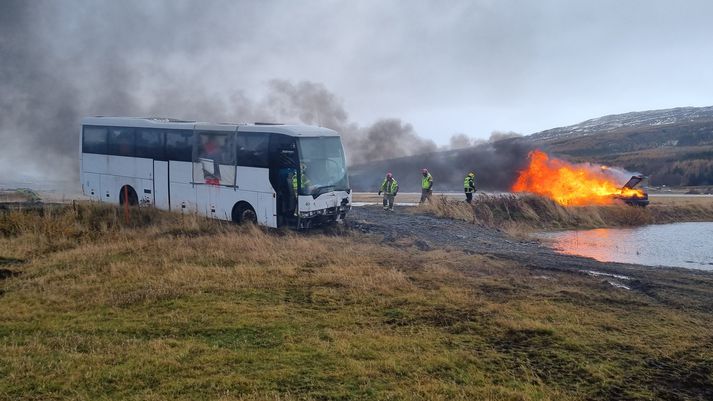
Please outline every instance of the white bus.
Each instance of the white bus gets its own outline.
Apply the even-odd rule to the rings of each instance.
[[[270,227],[290,226],[304,228],[343,219],[351,206],[351,194],[341,139],[335,131],[319,127],[275,124],[218,124],[155,118],[107,117],[87,117],[82,120],[80,143],[80,177],[83,193],[94,200],[117,204],[152,205],[160,209],[199,214],[236,222],[250,221]]]

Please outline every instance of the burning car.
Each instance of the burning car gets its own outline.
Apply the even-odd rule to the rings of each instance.
[[[576,164],[552,157],[540,150],[535,150],[529,153],[529,165],[520,171],[516,181],[511,188],[513,192],[527,192],[547,197],[564,206],[576,206],[609,205],[618,200],[630,205],[645,206],[649,203],[647,190],[637,186],[646,178],[642,175],[633,175],[623,187],[619,186],[622,178],[630,175],[621,169],[587,163]]]
[[[628,205],[644,207],[649,204],[648,193],[643,187],[636,188],[646,177],[642,175],[633,175],[621,189],[619,194],[614,195],[614,198],[621,200]]]

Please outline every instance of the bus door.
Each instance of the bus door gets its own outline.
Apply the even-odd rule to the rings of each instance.
[[[281,134],[272,134],[269,147],[269,175],[271,184],[276,194],[276,205],[277,223],[278,227],[297,222],[294,215],[297,203],[297,199],[293,189],[292,178],[299,168],[296,139],[290,136]]]
[[[152,185],[151,196],[153,205],[159,209],[170,210],[169,181],[169,164],[166,160],[164,152],[165,136],[165,132],[161,130],[149,128],[139,128],[136,132],[136,158],[150,159],[152,163]]]
[[[171,130],[166,132],[165,158],[168,160],[168,171],[170,206],[172,211],[185,212],[193,212],[197,210],[196,205],[196,195],[194,186],[192,180],[192,164],[193,140],[193,131],[189,130]]]
[[[170,191],[169,186],[169,180],[168,161],[154,160],[153,176],[154,188],[154,203],[155,207],[165,210],[170,210],[170,199],[169,195]]]

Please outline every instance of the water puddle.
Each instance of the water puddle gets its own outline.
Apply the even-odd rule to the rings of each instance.
[[[605,262],[617,262],[656,266],[665,266],[680,267],[713,271],[713,222],[701,222],[699,223],[680,223],[620,229],[602,229],[540,233],[538,237],[547,240],[553,248],[562,253],[588,257]],[[626,281],[628,277],[592,271],[587,274],[604,276]]]

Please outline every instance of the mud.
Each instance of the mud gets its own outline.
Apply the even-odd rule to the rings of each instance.
[[[676,268],[655,268],[630,264],[600,262],[589,258],[560,254],[535,239],[529,240],[514,239],[496,228],[437,217],[427,214],[409,212],[403,207],[388,213],[376,205],[352,208],[345,222],[347,227],[365,234],[379,236],[383,243],[398,246],[397,242],[409,239],[420,250],[443,248],[457,249],[470,254],[479,254],[513,261],[522,266],[532,269],[534,274],[546,274],[550,271],[587,275],[600,284],[612,291],[636,291],[648,297],[653,301],[675,307],[700,309],[708,311],[713,309],[713,274],[698,271]],[[592,272],[605,273],[605,277],[592,276]],[[615,276],[626,276],[628,280],[618,280]]]
[[[0,269],[0,280],[1,280],[19,275],[19,273],[6,269]]]
[[[24,260],[19,259],[0,256],[0,266],[9,266],[18,265],[24,263]],[[19,272],[3,268],[0,267],[0,280],[2,280],[17,276],[21,273]],[[0,295],[2,295],[3,291],[0,291]]]

